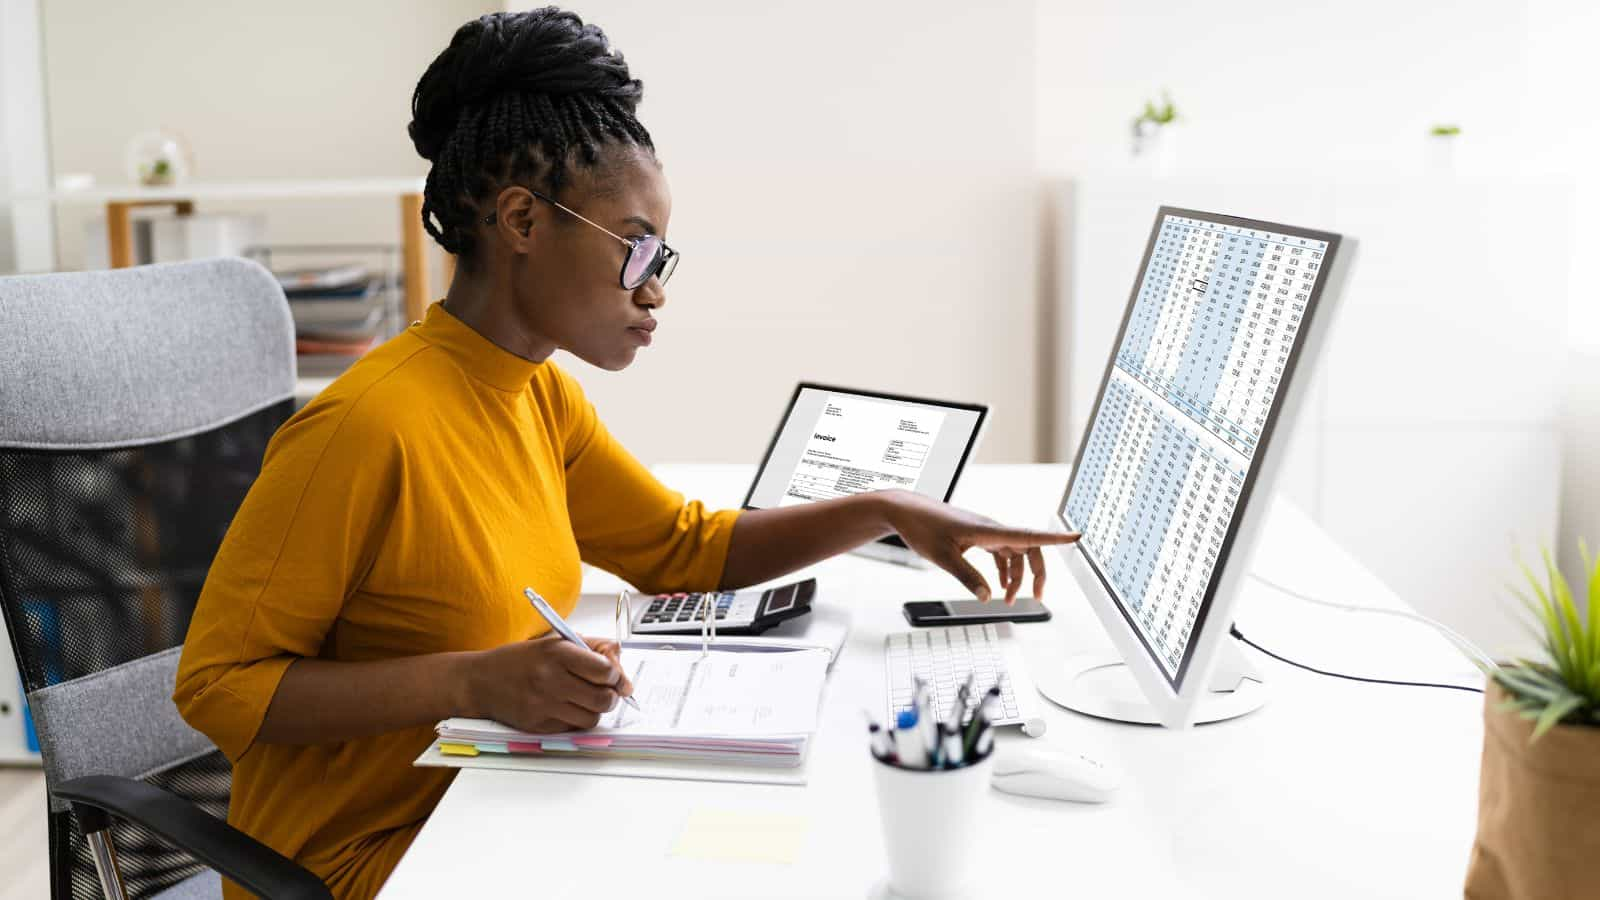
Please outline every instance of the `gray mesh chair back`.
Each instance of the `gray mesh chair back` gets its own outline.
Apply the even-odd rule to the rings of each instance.
[[[155,784],[225,819],[230,765],[207,739],[184,724],[170,698],[182,642],[210,563],[238,506],[257,474],[268,439],[292,411],[295,376],[293,329],[286,301],[274,277],[255,263],[233,258],[108,271],[0,278],[0,603],[40,742],[49,785],[88,775],[119,775]],[[221,881],[191,857],[133,823],[116,822],[111,833],[128,897],[216,895]],[[52,794],[48,813],[52,892],[56,900],[87,900],[102,893],[91,853],[67,804]]]

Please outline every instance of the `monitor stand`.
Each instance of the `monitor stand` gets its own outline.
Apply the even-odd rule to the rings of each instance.
[[[1112,653],[1072,655],[1048,673],[1035,672],[1035,682],[1040,692],[1053,703],[1073,711],[1103,719],[1134,724],[1161,725],[1121,658]],[[1210,684],[1210,691],[1198,700],[1194,724],[1203,724],[1235,718],[1253,711],[1265,703],[1269,692],[1262,676],[1250,666],[1231,639],[1222,646]]]

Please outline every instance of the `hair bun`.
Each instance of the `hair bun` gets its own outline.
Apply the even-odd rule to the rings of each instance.
[[[611,99],[632,114],[642,97],[642,82],[631,77],[624,56],[614,51],[600,27],[584,23],[578,15],[553,6],[522,12],[502,12],[485,15],[458,28],[448,48],[435,59],[419,81],[412,102],[413,119],[407,129],[418,154],[431,162],[436,160],[460,114],[487,99],[506,91],[553,96],[580,94]]]

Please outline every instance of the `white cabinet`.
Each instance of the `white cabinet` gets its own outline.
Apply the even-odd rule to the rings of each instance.
[[[1458,628],[1493,651],[1527,646],[1509,614],[1514,549],[1532,557],[1555,536],[1560,462],[1559,430],[1573,209],[1570,186],[1517,179],[1308,179],[1254,180],[1235,174],[1173,178],[1087,176],[1053,184],[1060,239],[1056,248],[1059,408],[1053,423],[1056,458],[1070,461],[1077,450],[1158,206],[1167,204],[1321,229],[1356,237],[1360,246],[1351,275],[1333,315],[1326,355],[1314,362],[1312,399],[1297,434],[1275,449],[1290,454],[1280,486],[1343,545],[1417,608]],[[1315,594],[1316,573],[1305,573],[1304,590]]]
[[[0,620],[0,765],[23,764],[39,764],[39,754],[30,749],[21,684],[4,622]]]

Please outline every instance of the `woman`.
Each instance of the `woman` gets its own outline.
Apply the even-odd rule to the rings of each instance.
[[[317,873],[341,897],[370,897],[381,885],[451,781],[447,770],[411,768],[439,719],[482,716],[534,731],[588,728],[630,688],[610,641],[590,640],[592,652],[554,639],[520,593],[529,584],[566,615],[577,602],[582,559],[651,592],[732,588],[763,582],[893,532],[986,600],[991,589],[960,553],[974,545],[992,552],[1008,602],[1031,566],[1035,593],[1044,587],[1042,546],[1077,537],[1013,529],[907,492],[878,492],[783,509],[712,512],[664,488],[608,434],[575,380],[548,359],[559,348],[603,369],[623,370],[652,339],[676,256],[665,243],[671,200],[649,136],[634,115],[642,89],[599,29],[557,9],[489,15],[463,26],[417,84],[409,135],[431,164],[423,214],[428,231],[460,261],[446,298],[406,332],[368,354],[280,429],[209,573],[183,652],[174,698],[186,719],[235,761],[230,822]]]

